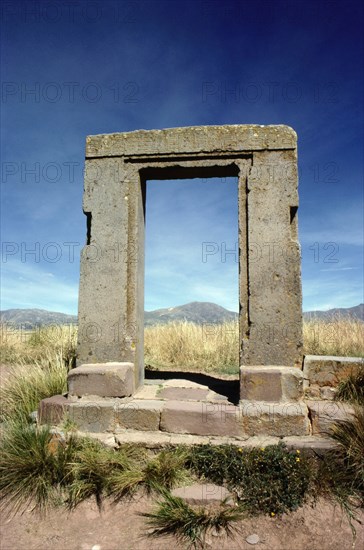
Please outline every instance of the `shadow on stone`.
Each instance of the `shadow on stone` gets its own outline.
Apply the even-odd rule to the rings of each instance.
[[[239,380],[226,380],[217,378],[210,375],[200,373],[172,371],[159,371],[149,370],[146,366],[145,373],[145,380],[159,380],[163,381],[173,379],[179,379],[186,380],[209,387],[209,389],[219,394],[227,397],[229,402],[235,405],[239,405]]]

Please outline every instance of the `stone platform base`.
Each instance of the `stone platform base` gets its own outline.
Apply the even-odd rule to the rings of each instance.
[[[231,404],[226,397],[213,391],[206,386],[187,380],[148,380],[145,385],[134,393],[132,397],[115,398],[86,395],[79,397],[75,395],[57,396],[42,400],[39,409],[39,419],[40,423],[61,424],[67,419],[83,432],[96,432],[121,433],[126,430],[131,430],[202,436],[227,436],[233,438],[250,437],[263,435],[277,437],[310,435],[311,431],[307,406],[302,402],[283,402],[241,401],[239,405]]]
[[[331,450],[337,448],[337,444],[333,440],[316,436],[287,437],[283,438],[264,436],[260,436],[240,438],[205,436],[196,436],[188,434],[176,434],[157,432],[143,432],[135,430],[126,430],[119,434],[110,433],[85,432],[79,431],[71,433],[81,437],[89,437],[98,441],[105,446],[116,449],[125,444],[130,444],[157,451],[166,448],[183,445],[188,446],[205,444],[214,445],[234,445],[242,449],[257,448],[264,448],[270,445],[276,445],[282,441],[289,449],[298,450],[304,454],[313,456],[317,455],[322,456]],[[64,432],[57,427],[52,430],[62,438],[66,438]]]
[[[186,379],[146,379],[144,386],[134,391],[133,365],[129,363],[111,363],[100,365],[85,365],[72,370],[69,375],[69,392],[67,396],[54,396],[44,400],[39,404],[38,417],[40,423],[61,426],[68,419],[80,432],[113,434],[140,433],[142,441],[146,432],[160,439],[187,435],[191,437],[225,437],[232,440],[260,437],[284,438],[291,437],[330,437],[333,423],[350,417],[353,412],[352,406],[338,402],[327,400],[312,398],[317,387],[325,389],[344,373],[352,372],[362,367],[362,360],[357,358],[339,358],[308,356],[302,370],[284,367],[245,367],[241,369],[240,386],[240,401],[238,406],[207,386]],[[220,385],[215,386],[216,391],[224,391]]]

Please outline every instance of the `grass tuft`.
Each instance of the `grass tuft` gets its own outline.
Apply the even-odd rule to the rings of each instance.
[[[336,456],[341,460],[342,465],[341,472],[344,483],[350,487],[352,493],[357,495],[364,506],[364,408],[358,405],[354,406],[354,413],[349,419],[338,421],[333,426],[332,437],[339,445],[339,449]]]
[[[364,406],[364,367],[361,367],[358,371],[351,373],[346,380],[341,381],[338,386],[337,391],[335,395],[335,400],[357,403]]]
[[[61,488],[65,485],[67,476],[67,466],[78,444],[72,437],[65,445],[52,445],[53,436],[49,427],[36,428],[35,426],[24,426],[17,423],[12,423],[3,436],[0,452],[0,494],[3,506],[10,512],[24,509],[30,504],[35,508],[42,510],[46,509],[50,504],[55,504],[59,498]]]
[[[213,530],[219,533],[224,531],[228,536],[232,535],[235,529],[233,523],[243,518],[243,511],[230,506],[222,506],[214,509],[202,508],[192,508],[182,499],[166,492],[164,495],[164,500],[158,502],[157,507],[153,512],[140,514],[147,519],[147,523],[153,530],[149,536],[156,537],[168,535],[174,535],[177,539],[193,548],[204,548],[206,536],[209,531]]]

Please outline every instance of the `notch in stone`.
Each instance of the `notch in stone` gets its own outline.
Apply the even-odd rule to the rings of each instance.
[[[298,206],[291,206],[290,209],[290,224],[292,224],[295,220],[298,209]]]
[[[87,231],[86,240],[86,245],[90,245],[91,243],[91,233],[92,217],[92,213],[90,212],[84,212],[84,213],[86,216]]]

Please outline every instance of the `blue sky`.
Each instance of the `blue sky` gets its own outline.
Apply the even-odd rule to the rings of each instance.
[[[2,3],[2,103],[1,198],[2,280],[1,309],[37,307],[76,314],[79,276],[79,255],[86,238],[86,221],[81,209],[85,135],[148,129],[210,124],[289,124],[298,134],[300,182],[299,235],[302,248],[303,310],[353,306],[363,301],[363,75],[363,13],[360,1],[285,1],[225,2],[204,0],[184,1],[40,1]],[[146,310],[172,306],[192,301],[211,301],[238,310],[236,255],[220,253],[234,248],[237,236],[236,181],[229,179],[148,182],[146,264]],[[216,251],[201,261],[203,249]]]

